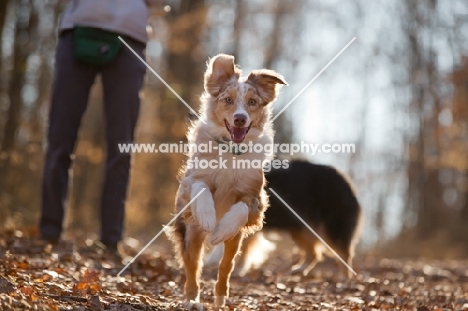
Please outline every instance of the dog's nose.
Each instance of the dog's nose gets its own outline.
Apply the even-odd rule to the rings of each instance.
[[[236,127],[241,127],[245,126],[247,119],[247,117],[243,114],[235,114],[234,117],[234,123]]]

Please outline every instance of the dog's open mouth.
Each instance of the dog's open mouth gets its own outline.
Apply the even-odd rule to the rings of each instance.
[[[231,126],[227,120],[223,120],[225,121],[225,125],[231,136],[232,141],[236,142],[234,143],[239,143],[243,142],[250,128],[250,125],[245,127],[239,127]]]

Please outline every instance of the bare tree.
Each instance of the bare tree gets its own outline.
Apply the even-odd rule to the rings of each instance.
[[[0,42],[4,43],[3,38],[3,32],[5,24],[8,8],[10,1],[11,0],[5,0],[1,2],[0,3]],[[4,71],[3,70],[3,60],[2,49],[0,49],[0,72]],[[0,79],[0,86],[4,83],[1,83],[3,79]],[[0,76],[3,77],[3,75]]]
[[[176,5],[171,7],[171,12],[166,16],[167,30],[167,40],[165,44],[165,53],[162,58],[166,68],[163,77],[185,101],[195,109],[199,104],[199,97],[203,90],[203,73],[207,56],[203,45],[206,26],[208,8],[203,0],[182,0]],[[190,111],[163,84],[159,84],[158,91],[160,108],[153,128],[159,143],[178,143],[185,140],[185,135],[189,120]],[[149,202],[149,206],[157,206],[166,207],[163,214],[167,215],[168,209],[172,211],[173,200],[177,187],[176,175],[184,159],[184,154],[165,154],[159,153],[154,159],[151,165],[152,175],[153,195]]]
[[[9,94],[10,104],[7,113],[7,121],[4,130],[4,135],[2,145],[2,151],[9,153],[14,147],[16,133],[19,127],[23,101],[21,95],[22,88],[25,82],[25,78],[26,74],[28,57],[31,51],[30,48],[34,38],[34,32],[37,27],[38,18],[37,13],[33,9],[32,2],[29,0],[16,1],[16,25],[14,41],[13,69],[11,83],[9,89]]]

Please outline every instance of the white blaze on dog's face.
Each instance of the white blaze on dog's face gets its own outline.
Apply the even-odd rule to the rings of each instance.
[[[252,127],[262,129],[265,123],[268,119],[269,113],[266,109],[269,103],[273,102],[276,98],[277,94],[276,89],[277,84],[287,85],[283,77],[274,71],[265,69],[252,71],[247,78],[240,78],[241,70],[234,65],[234,57],[229,55],[221,54],[211,59],[205,74],[205,90],[212,97],[209,102],[208,113],[211,120],[219,126],[225,127],[231,138],[235,143],[239,143],[243,142],[247,134]]]

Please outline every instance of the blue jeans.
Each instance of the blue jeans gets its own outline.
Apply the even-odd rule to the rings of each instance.
[[[101,201],[101,241],[107,245],[115,245],[122,239],[125,209],[126,194],[129,178],[131,155],[127,153],[119,153],[118,143],[132,143],[140,105],[139,92],[142,86],[146,67],[125,45],[115,61],[108,66],[96,67],[79,62],[73,57],[73,31],[66,31],[60,35],[56,52],[56,61],[49,117],[48,140],[42,184],[42,202],[40,224],[40,233],[44,239],[59,239],[61,234],[64,216],[64,205],[67,197],[69,172],[80,123],[87,106],[90,89],[94,82],[96,75],[101,74],[102,79],[104,102],[105,135],[107,146],[107,152]],[[144,44],[130,39],[125,40],[143,59]]]

